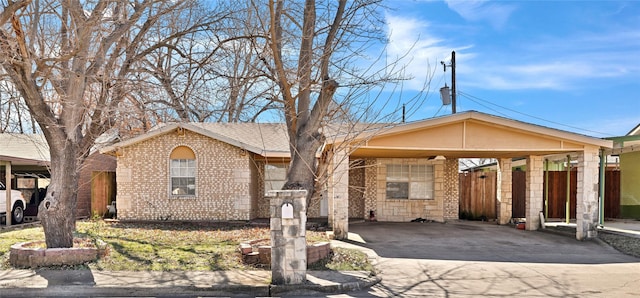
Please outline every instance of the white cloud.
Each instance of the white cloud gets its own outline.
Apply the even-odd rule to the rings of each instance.
[[[424,21],[411,18],[407,18],[390,15],[386,15],[389,41],[388,54],[392,57],[404,57],[400,62],[405,65],[405,72],[415,78],[404,86],[414,90],[421,90],[425,79],[433,75],[434,71],[441,71],[442,67],[439,61],[449,61],[452,49],[457,48],[445,42],[443,38],[431,33],[429,23]],[[457,49],[466,49],[472,46],[464,46]]]
[[[513,5],[508,5],[501,3],[490,2],[486,0],[445,0],[449,8],[459,14],[460,16],[469,21],[488,21],[494,28],[499,29],[504,26],[513,12],[517,7]]]

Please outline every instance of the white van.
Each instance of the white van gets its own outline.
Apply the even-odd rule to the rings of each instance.
[[[26,205],[26,202],[21,192],[17,190],[11,190],[11,208],[12,224],[18,224],[23,222],[24,218],[24,209]],[[0,181],[0,214],[4,214],[6,216],[7,212],[6,203],[6,188],[4,184]]]

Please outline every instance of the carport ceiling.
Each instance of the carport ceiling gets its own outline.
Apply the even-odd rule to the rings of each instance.
[[[460,113],[406,124],[401,124],[386,130],[362,134],[358,147],[350,156],[358,158],[377,157],[400,158],[427,158],[440,155],[450,158],[512,158],[533,155],[547,155],[583,151],[587,149],[611,148],[613,142],[582,135],[473,111]]]

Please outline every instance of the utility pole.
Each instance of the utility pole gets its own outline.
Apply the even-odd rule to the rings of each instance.
[[[455,51],[452,51],[451,65],[452,73],[452,114],[456,114],[456,73],[455,75],[456,68],[455,55]]]
[[[445,73],[448,65],[451,68],[452,72],[452,84],[451,93],[452,91],[451,98],[452,110],[452,114],[456,114],[456,76],[455,71],[456,67],[455,56],[455,51],[452,51],[450,64],[446,64],[444,61],[440,61],[444,68]],[[441,88],[441,92],[448,93],[448,88],[445,82],[445,87]],[[444,96],[446,95],[442,95],[440,96]],[[444,99],[443,97],[443,101],[444,103]]]

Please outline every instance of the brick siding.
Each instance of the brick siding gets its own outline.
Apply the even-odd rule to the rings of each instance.
[[[250,199],[257,192],[256,177],[257,169],[252,169],[254,164],[251,154],[232,145],[189,131],[174,131],[121,149],[118,159],[117,176],[118,192],[117,196],[118,218],[126,220],[250,220],[254,215],[251,210],[256,203]],[[188,146],[196,155],[196,196],[178,196],[170,194],[169,157],[173,149],[179,146]]]

